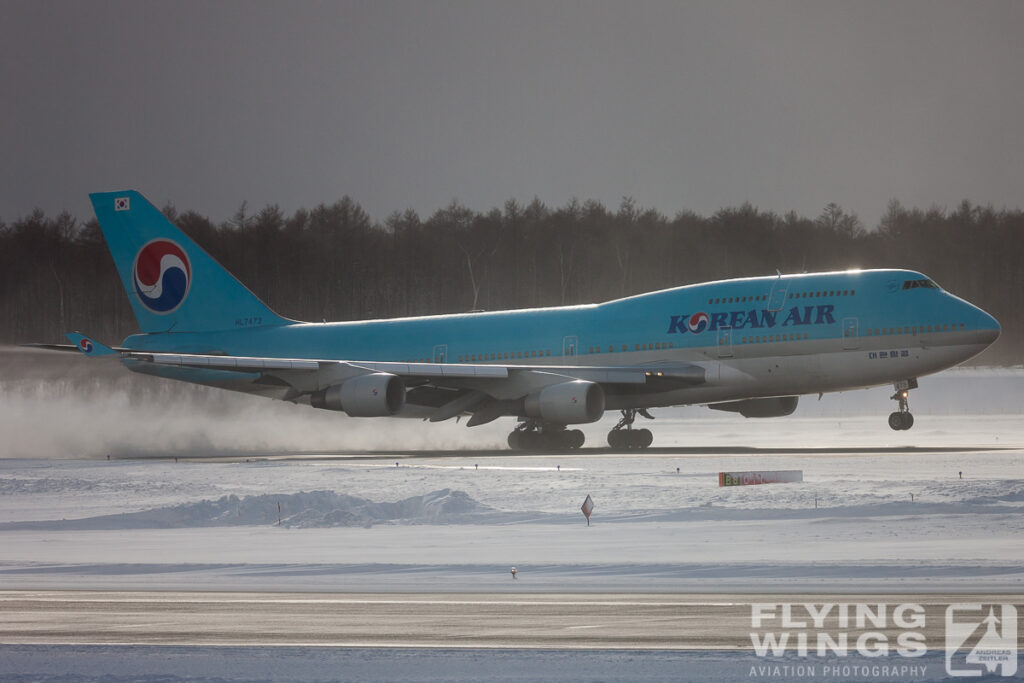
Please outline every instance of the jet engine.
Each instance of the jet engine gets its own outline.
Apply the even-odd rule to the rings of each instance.
[[[339,385],[334,385],[313,393],[310,401],[313,407],[344,412],[353,417],[378,417],[394,415],[405,406],[405,384],[398,376],[386,373],[372,373],[351,378]]]
[[[524,401],[524,409],[527,416],[562,425],[589,423],[599,420],[603,415],[605,408],[605,395],[600,385],[593,382],[582,380],[574,380],[545,387],[538,392],[527,396]]]
[[[737,412],[748,418],[760,418],[786,416],[792,414],[796,409],[799,396],[786,396],[784,397],[760,398],[712,404],[707,405],[712,409],[733,412]]]

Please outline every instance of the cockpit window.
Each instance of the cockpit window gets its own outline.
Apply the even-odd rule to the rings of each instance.
[[[938,285],[933,281],[929,279],[921,279],[917,280],[910,280],[904,281],[902,289],[907,290],[917,288],[940,289]]]

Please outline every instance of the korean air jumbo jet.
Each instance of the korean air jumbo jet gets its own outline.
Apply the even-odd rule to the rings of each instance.
[[[519,421],[507,440],[513,449],[580,448],[585,435],[569,426],[595,422],[614,410],[622,416],[607,438],[613,448],[647,448],[654,438],[648,429],[633,428],[637,414],[649,418],[651,408],[696,404],[753,417],[784,416],[795,411],[799,395],[893,384],[898,408],[887,419],[892,430],[907,430],[914,424],[907,397],[919,377],[959,364],[986,349],[1001,334],[998,322],[983,310],[947,292],[923,274],[906,270],[873,270],[759,277],[694,284],[592,305],[353,322],[309,323],[285,319],[271,310],[136,191],[91,194],[93,206],[141,330],[114,349],[79,334],[67,335],[86,355],[118,355],[131,371],[295,402],[356,417],[416,416],[435,422],[467,415],[470,428],[509,415]]]

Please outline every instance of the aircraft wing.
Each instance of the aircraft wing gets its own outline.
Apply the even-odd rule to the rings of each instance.
[[[434,422],[468,413],[475,414],[470,424],[482,424],[503,415],[514,414],[521,400],[549,386],[572,382],[598,384],[607,393],[638,391],[656,393],[705,383],[704,367],[683,363],[615,367],[595,366],[511,365],[448,363],[407,363],[374,361],[295,359],[130,351],[122,354],[122,360],[136,371],[270,396],[295,402],[316,401],[316,396],[356,378],[368,376],[400,378],[409,403],[422,409],[420,413]]]

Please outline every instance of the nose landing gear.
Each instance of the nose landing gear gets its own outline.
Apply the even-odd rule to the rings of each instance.
[[[615,449],[647,449],[653,441],[653,435],[649,429],[633,429],[632,426],[638,413],[648,419],[655,419],[645,409],[623,409],[622,417],[615,427],[608,433],[608,444]]]
[[[916,378],[895,384],[896,391],[890,399],[898,401],[898,410],[890,414],[888,418],[888,423],[891,429],[898,431],[904,430],[908,430],[914,425],[914,416],[910,413],[908,404],[909,390],[919,387]]]

